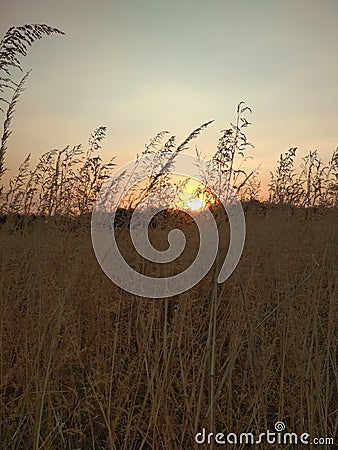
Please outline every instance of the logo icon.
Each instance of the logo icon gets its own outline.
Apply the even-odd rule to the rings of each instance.
[[[146,180],[155,180],[167,175],[173,175],[197,181],[217,200],[217,204],[223,205],[229,220],[230,230],[230,240],[227,255],[219,272],[217,281],[222,284],[234,271],[240,259],[245,241],[245,219],[241,204],[234,190],[227,181],[225,176],[213,163],[188,154],[168,152],[151,153],[130,162],[115,172],[102,186],[93,209],[91,224],[91,233],[94,252],[103,271],[115,284],[129,293],[148,298],[165,298],[180,294],[190,289],[203,279],[212,266],[217,256],[219,245],[219,234],[215,219],[209,208],[204,208],[202,214],[194,214],[188,209],[183,210],[194,220],[199,232],[199,245],[197,256],[188,268],[176,275],[161,278],[151,277],[138,272],[128,264],[120,252],[116,239],[114,226],[118,209],[126,195]],[[164,183],[163,187],[160,182],[157,191],[150,190],[148,195],[132,210],[129,231],[134,248],[144,258],[154,263],[165,264],[173,261],[181,255],[185,248],[186,240],[183,230],[177,229],[170,230],[167,237],[169,245],[168,250],[160,251],[154,248],[149,239],[149,226],[153,216],[172,207],[173,188]]]
[[[286,428],[285,424],[283,423],[285,422],[278,421],[280,422],[276,422],[275,425],[275,430],[278,432],[284,431]]]

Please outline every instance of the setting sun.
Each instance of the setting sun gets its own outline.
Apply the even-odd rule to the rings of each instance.
[[[202,209],[205,205],[202,200],[199,199],[194,197],[191,197],[186,203],[186,207],[194,211],[198,211]]]
[[[187,210],[198,212],[205,208],[206,205],[204,201],[196,196],[195,191],[197,184],[198,183],[194,183],[190,180],[188,184],[185,189],[180,192],[178,196],[178,201],[177,205],[178,209],[182,209]]]

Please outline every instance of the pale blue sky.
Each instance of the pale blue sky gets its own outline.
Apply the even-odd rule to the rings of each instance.
[[[237,103],[243,99],[253,108],[248,136],[256,148],[252,152],[255,166],[262,162],[262,178],[266,178],[281,153],[293,146],[299,146],[299,157],[316,148],[326,160],[337,145],[338,103],[337,75],[338,71],[338,2],[334,0],[315,1],[311,0],[201,1],[98,1],[4,0],[0,0],[0,32],[2,36],[11,25],[30,23],[45,23],[63,30],[67,35],[45,38],[34,45],[26,58],[22,60],[24,69],[33,69],[17,108],[6,161],[13,175],[19,162],[31,151],[35,159],[48,149],[86,142],[91,131],[100,125],[108,126],[108,135],[101,152],[104,157],[117,156],[117,163],[121,165],[134,158],[148,140],[159,131],[166,129],[182,140],[196,127],[212,118],[216,120],[190,148],[193,153],[195,145],[209,157],[215,151],[220,132],[233,120]]]

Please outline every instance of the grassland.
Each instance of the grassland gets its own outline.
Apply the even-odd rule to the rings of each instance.
[[[250,123],[245,116],[253,111],[243,101],[238,104],[234,123],[223,131],[212,159],[211,171],[204,174],[207,181],[219,171],[222,182],[228,182],[245,203],[247,231],[244,253],[234,273],[224,284],[217,285],[219,265],[227,250],[229,232],[226,221],[219,228],[221,247],[214,266],[200,283],[181,295],[164,300],[139,298],[120,289],[107,278],[95,258],[90,235],[90,216],[103,184],[111,175],[116,164],[113,158],[104,164],[99,153],[107,128],[100,125],[90,136],[86,150],[80,145],[51,150],[41,156],[35,167],[31,167],[31,154],[25,158],[14,177],[5,185],[6,159],[14,112],[30,71],[17,80],[11,72],[22,68],[20,60],[34,42],[48,35],[63,35],[62,31],[44,24],[11,26],[0,43],[0,97],[3,127],[0,152],[0,450],[103,450],[170,450],[214,447],[196,444],[194,436],[204,428],[210,432],[236,433],[273,431],[277,421],[285,422],[287,432],[309,433],[312,438],[335,438],[338,426],[337,362],[338,234],[338,147],[328,162],[323,162],[317,150],[310,151],[295,168],[296,146],[281,154],[268,186],[269,198],[265,204],[259,203],[261,185],[258,168],[246,173],[243,166],[252,147],[245,134]],[[194,130],[177,146],[176,137],[163,130],[150,140],[141,156],[158,156],[160,162],[143,168],[148,184],[128,197],[128,209],[137,206],[149,194],[171,184],[175,159],[213,121],[209,121]],[[119,232],[119,244],[127,260],[140,272],[153,276],[169,276],[189,266],[199,245],[195,224],[179,220],[187,240],[187,248],[178,261],[160,268],[139,258],[133,252],[127,227]],[[166,248],[167,231],[159,226],[150,229],[150,239],[160,251]],[[271,444],[263,443],[250,448],[271,449]],[[248,448],[245,444],[223,446],[232,449]],[[179,190],[186,186],[183,182],[174,186]],[[199,194],[210,195],[203,187]],[[331,450],[334,444],[320,446]],[[213,196],[209,205],[217,206]],[[291,446],[278,445],[281,450]]]
[[[337,208],[318,212],[269,206],[264,209],[250,208],[246,211],[247,238],[243,256],[232,277],[220,286],[215,283],[216,266],[212,268],[207,277],[191,290],[172,299],[152,300],[132,296],[117,287],[105,276],[97,262],[91,244],[89,223],[80,219],[71,227],[53,220],[43,220],[15,230],[9,221],[0,227],[0,347],[1,354],[0,383],[1,395],[0,440],[2,449],[177,449],[212,448],[194,443],[194,434],[202,429],[228,433],[252,432],[258,434],[274,427],[275,422],[284,421],[289,431],[310,433],[312,437],[334,437],[337,430],[337,259],[338,233]],[[163,234],[150,229],[155,245],[163,246]],[[272,448],[267,443],[253,448]],[[246,448],[238,444],[223,448]]]

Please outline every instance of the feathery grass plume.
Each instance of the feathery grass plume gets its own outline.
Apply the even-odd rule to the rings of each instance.
[[[92,209],[103,184],[108,177],[112,175],[112,170],[117,165],[113,162],[115,157],[111,158],[108,163],[103,164],[100,155],[93,156],[94,152],[98,151],[101,147],[100,142],[106,137],[106,127],[100,126],[92,133],[89,139],[89,146],[88,150],[76,177],[75,190],[77,194],[77,213],[82,214],[89,213]]]
[[[192,131],[184,141],[174,150],[174,141],[175,137],[172,137],[165,145],[161,150],[161,152],[165,152],[169,147],[171,155],[163,161],[160,160],[160,169],[156,169],[153,176],[150,178],[150,182],[146,190],[148,193],[152,191],[157,189],[159,182],[163,188],[163,177],[167,177],[174,165],[175,157],[176,159],[177,154],[187,149],[187,147],[190,141],[197,138],[201,131],[208,127],[213,121],[213,119],[203,124],[199,127]]]
[[[250,201],[254,201],[252,200],[258,201],[260,196],[261,190],[261,180],[258,178],[261,165],[260,165],[252,171],[246,178],[238,188],[238,192],[240,192],[241,201],[245,202]]]
[[[175,140],[176,138],[175,136],[171,136],[164,145],[163,150],[165,152],[170,152],[174,151],[174,150],[176,146]]]
[[[31,154],[30,153],[19,167],[17,176],[9,180],[9,191],[7,192],[5,204],[2,205],[1,211],[2,215],[4,213],[8,214],[21,213],[23,210],[23,204],[25,200],[25,196],[26,188],[29,176],[29,167]]]
[[[201,185],[195,191],[195,195],[202,198],[205,203],[211,205],[217,205],[218,201],[216,197],[225,191],[228,192],[230,185],[236,192],[238,196],[246,186],[256,171],[252,171],[249,175],[242,167],[248,159],[253,157],[245,155],[247,147],[255,148],[248,140],[243,129],[252,124],[243,116],[247,112],[252,112],[251,108],[247,106],[242,106],[246,103],[242,101],[238,105],[236,111],[236,124],[230,123],[230,128],[223,130],[217,146],[217,150],[213,156],[211,161],[206,170],[202,170],[200,164],[200,175],[205,185],[207,180],[211,181],[217,195],[213,194],[210,190]],[[216,175],[213,169],[215,165],[223,176]],[[243,159],[237,165],[237,155]],[[197,152],[197,157],[201,160],[201,155]],[[256,189],[260,186],[256,183]]]
[[[175,143],[175,136],[171,136],[162,146],[162,141],[165,135],[169,133],[168,131],[161,131],[145,145],[146,149],[142,152],[141,156],[146,158],[142,160],[142,167],[138,154],[135,164],[134,172],[140,174],[144,173],[145,177],[149,180],[146,186],[140,189],[136,187],[130,190],[128,204],[130,208],[134,208],[145,200],[146,197],[150,194],[158,193],[159,197],[157,201],[161,202],[162,197],[161,191],[163,194],[165,188],[173,188],[173,199],[166,199],[174,202],[175,192],[178,196],[189,180],[184,180],[173,183],[171,178],[171,174],[177,154],[185,150],[191,140],[197,138],[201,131],[214,121],[209,121],[192,131],[186,139],[177,147]],[[147,160],[147,155],[154,154],[157,157]],[[165,195],[169,195],[167,190]]]
[[[206,128],[212,123],[215,121],[213,120],[211,120],[203,124],[199,127],[192,131],[186,139],[177,147],[176,152],[178,153],[187,149],[187,146],[191,140],[196,139],[202,131]]]
[[[292,148],[283,155],[281,154],[275,174],[270,171],[271,181],[268,186],[269,194],[269,202],[277,204],[287,204],[292,206],[309,208],[317,206],[330,207],[337,205],[338,154],[338,150],[334,152],[328,164],[325,164],[321,159],[317,150],[309,152],[302,160],[300,167],[300,172],[297,174],[294,164],[294,159],[297,148]]]
[[[14,111],[15,111],[15,107],[19,99],[21,93],[24,89],[24,85],[29,75],[30,71],[28,71],[22,78],[19,83],[15,89],[12,97],[9,103],[7,108],[6,115],[3,125],[3,131],[1,139],[0,154],[0,179],[6,170],[4,165],[5,161],[5,155],[7,150],[7,146],[8,140],[12,132],[10,128],[13,117]]]
[[[163,130],[155,135],[155,137],[151,138],[148,144],[145,144],[145,149],[142,153],[142,156],[158,151],[158,147],[161,143],[164,136],[170,132]]]
[[[247,147],[254,147],[248,140],[243,130],[251,124],[245,117],[244,115],[247,111],[252,113],[251,107],[243,106],[246,102],[242,101],[237,105],[236,116],[236,124],[230,123],[231,127],[222,131],[223,134],[219,140],[217,150],[212,159],[213,162],[221,171],[226,176],[228,183],[235,186],[239,181],[239,177],[243,174],[245,178],[249,179],[245,171],[240,167],[236,168],[235,165],[236,154],[244,158]],[[244,184],[240,183],[241,187],[245,185],[245,181]]]
[[[50,35],[54,33],[59,34],[65,34],[56,28],[51,27],[45,24],[28,24],[21,26],[13,27],[9,28],[0,43],[0,101],[8,105],[6,113],[2,106],[0,109],[5,115],[0,151],[0,179],[5,171],[5,154],[7,150],[7,142],[11,132],[10,127],[16,104],[23,89],[24,84],[30,72],[27,72],[18,84],[11,78],[10,68],[16,68],[23,72],[20,62],[19,56],[26,56],[29,47],[37,40],[46,35]],[[9,101],[3,96],[7,90],[15,91]]]
[[[89,140],[90,145],[85,156],[81,145],[77,145],[70,149],[69,146],[54,153],[54,151],[48,153],[48,158],[41,166],[45,175],[44,180],[40,187],[43,194],[41,197],[40,208],[47,215],[62,214],[76,215],[90,212],[103,183],[110,175],[115,165],[112,158],[108,163],[103,164],[100,155],[93,155],[94,152],[101,148],[100,143],[103,139],[105,135],[105,127],[99,127],[91,136]],[[73,195],[69,194],[73,191]]]
[[[331,206],[338,207],[338,146],[333,153],[328,165],[327,182],[327,195],[328,201]]]
[[[304,179],[305,186],[304,193],[303,205],[309,207],[324,203],[326,191],[325,187],[326,173],[328,168],[322,161],[319,157],[317,149],[314,152],[310,151],[309,154],[302,158],[303,162],[301,165],[302,170],[300,175],[301,179]]]
[[[298,197],[302,195],[302,185],[295,180],[294,156],[296,155],[297,147],[289,149],[285,154],[286,155],[281,154],[275,174],[275,175],[270,171],[271,181],[268,186],[269,194],[269,202],[280,204],[286,203],[293,204],[295,197]]]
[[[9,190],[1,193],[4,203],[0,211],[2,213],[38,214],[47,216],[58,215],[66,215],[73,216],[86,213],[91,211],[104,181],[110,176],[115,165],[113,157],[108,163],[103,163],[100,155],[93,155],[100,147],[99,142],[105,137],[105,127],[99,127],[90,137],[89,142],[90,146],[86,154],[81,145],[67,146],[60,150],[54,149],[47,152],[40,157],[37,165],[33,170],[29,170],[30,154],[19,168],[18,175],[9,181]]]
[[[149,175],[149,164],[150,164],[147,160],[147,156],[158,152],[158,148],[161,143],[164,136],[170,132],[167,131],[161,131],[148,141],[150,142],[145,145],[145,149],[141,152],[141,156],[137,153],[133,172],[129,176],[129,181],[138,175],[144,173],[146,179]],[[134,208],[136,204],[140,202],[140,192],[138,188],[132,183],[133,187],[126,194],[123,199],[121,197],[120,199],[124,204],[126,208],[130,210]],[[122,176],[120,179],[122,182],[125,178],[125,172],[123,172]]]
[[[36,41],[47,35],[56,34],[63,34],[65,33],[56,28],[51,27],[45,24],[27,24],[22,26],[10,27],[3,38],[0,43],[0,70],[2,70],[8,75],[10,75],[10,67],[17,68],[22,71],[20,61],[17,55],[27,56],[28,47],[32,45]],[[2,78],[1,77],[0,81],[7,81]]]

